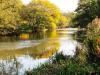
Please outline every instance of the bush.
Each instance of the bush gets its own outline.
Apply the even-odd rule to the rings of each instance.
[[[96,18],[96,19],[92,21],[93,22],[89,24],[87,28],[86,37],[84,40],[86,40],[84,42],[86,47],[88,51],[88,58],[91,60],[89,61],[93,61],[97,62],[98,61],[99,63],[100,57],[100,40],[99,42],[100,38],[100,19]]]
[[[52,62],[53,63],[48,63],[44,64],[39,67],[34,69],[32,71],[28,71],[27,70],[26,75],[89,75],[93,74],[97,75],[95,74],[99,75],[100,70],[100,66],[94,63],[95,64],[80,64],[77,62],[76,61],[73,57],[69,57],[68,55],[68,57],[63,55],[61,52],[60,54],[56,54],[56,56],[54,56],[55,60],[53,58],[52,61],[55,61],[56,59],[56,63]],[[59,58],[60,61],[58,61]]]

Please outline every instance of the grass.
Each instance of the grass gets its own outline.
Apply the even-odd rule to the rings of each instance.
[[[26,74],[27,75],[93,75],[91,74],[95,75],[99,75],[100,71],[100,65],[95,64],[97,63],[88,64],[90,63],[82,64],[78,63],[75,59],[75,58],[69,56],[65,56],[60,53],[61,54],[57,54],[52,60],[54,62],[44,64],[37,68],[36,68],[31,71],[27,71]]]

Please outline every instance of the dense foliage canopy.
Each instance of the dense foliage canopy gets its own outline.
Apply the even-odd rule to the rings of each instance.
[[[39,0],[41,1],[37,0],[33,0],[33,2],[26,6],[24,6],[21,12],[21,15],[22,21],[24,24],[29,26],[33,28],[32,30],[41,29],[41,28],[44,29],[44,28],[48,29],[52,29],[56,28],[56,25],[58,22],[61,14],[59,10],[56,6],[51,3],[47,1],[43,1]]]
[[[0,0],[0,34],[5,35],[9,33],[16,32],[18,33],[23,32],[30,32],[39,30],[48,29],[50,30],[55,29],[61,24],[62,24],[62,26],[66,24],[67,20],[66,17],[63,16],[60,11],[55,5],[51,3],[47,0],[48,1],[40,0],[33,0],[31,3],[27,5],[23,5],[21,1],[19,0]]]
[[[10,33],[11,29],[15,29],[16,25],[19,23],[20,19],[19,11],[20,11],[22,5],[20,1],[21,0],[0,0],[0,32],[5,33],[6,35],[5,29],[8,29],[8,33]],[[3,27],[3,31],[2,29]],[[9,30],[9,28],[10,28],[10,29]]]
[[[99,14],[100,10],[100,0],[80,0],[79,4],[77,5],[79,5],[77,9],[76,10],[77,14],[75,19],[73,20],[76,21],[77,21],[76,26],[85,27],[89,22],[93,22],[92,21],[96,16],[100,16],[100,12]]]

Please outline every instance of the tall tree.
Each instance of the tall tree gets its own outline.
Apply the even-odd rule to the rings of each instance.
[[[23,9],[21,13],[21,18],[22,16],[23,23],[27,23],[24,25],[28,25],[33,27],[33,29],[37,29],[35,28],[39,29],[43,28],[50,29],[56,28],[56,24],[57,24],[60,18],[60,12],[58,8],[53,4],[48,1],[40,0],[33,0],[32,3],[31,3],[28,5],[23,7]]]

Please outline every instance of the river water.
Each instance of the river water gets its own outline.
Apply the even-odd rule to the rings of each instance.
[[[73,33],[74,35],[77,30],[69,29],[67,30],[59,30],[55,31],[57,30],[50,32],[42,32],[30,34],[29,39],[25,40],[20,40],[20,38],[18,37],[0,37],[0,67],[1,65],[0,70],[0,74],[1,74],[5,73],[2,71],[5,70],[6,74],[9,73],[11,74],[9,75],[16,75],[17,72],[19,74],[17,75],[22,75],[28,70],[32,70],[32,69],[37,67],[46,62],[48,62],[49,58],[50,58],[57,53],[61,52],[65,55],[69,55],[73,56],[75,53],[76,48],[77,44],[77,42],[73,37]]]

